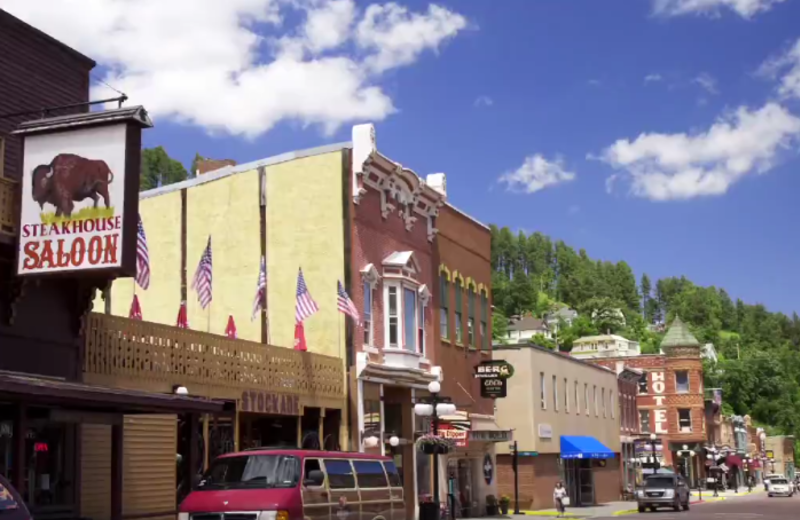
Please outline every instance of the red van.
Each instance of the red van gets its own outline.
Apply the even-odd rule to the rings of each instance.
[[[406,509],[401,478],[393,461],[388,457],[357,453],[288,449],[255,449],[242,452],[223,455],[217,458],[195,488],[181,504],[178,520],[406,520]]]

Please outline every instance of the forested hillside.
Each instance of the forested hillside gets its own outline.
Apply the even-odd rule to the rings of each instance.
[[[794,312],[791,317],[767,310],[764,305],[734,301],[723,288],[697,286],[683,276],[652,280],[644,273],[638,280],[631,267],[623,261],[615,263],[592,259],[583,248],[578,251],[541,233],[513,233],[507,228],[492,227],[493,301],[496,309],[493,323],[496,341],[502,341],[508,316],[529,312],[539,317],[565,304],[581,313],[580,317],[557,337],[557,348],[569,351],[574,339],[585,335],[610,332],[640,341],[645,354],[656,352],[663,333],[650,325],[668,322],[678,315],[689,325],[700,341],[714,344],[720,358],[716,366],[706,365],[706,388],[722,387],[726,413],[749,414],[759,424],[771,427],[773,433],[800,434],[800,317]],[[538,336],[538,342],[555,349],[556,344]],[[615,310],[620,309],[624,315],[624,321]]]

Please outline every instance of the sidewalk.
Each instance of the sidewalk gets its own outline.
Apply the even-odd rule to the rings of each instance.
[[[565,518],[590,518],[620,516],[637,513],[638,509],[635,501],[618,501],[590,507],[568,507]],[[744,488],[736,494],[731,490],[718,492],[719,497],[713,497],[713,491],[702,491],[702,501],[697,491],[693,490],[691,494],[691,504],[693,505],[716,502],[764,492],[762,487],[749,492]],[[503,516],[498,518],[509,518],[515,520],[534,520],[530,517],[551,518],[557,517],[558,513],[554,508],[534,511],[523,511],[523,514]]]

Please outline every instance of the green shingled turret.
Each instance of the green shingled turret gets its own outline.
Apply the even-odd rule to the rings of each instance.
[[[669,328],[659,347],[663,350],[675,347],[700,347],[701,345],[695,336],[691,333],[686,325],[676,316]]]

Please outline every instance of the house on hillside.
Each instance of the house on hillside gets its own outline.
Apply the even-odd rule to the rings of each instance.
[[[627,339],[618,335],[608,334],[606,335],[586,336],[573,341],[573,346],[571,352],[572,357],[581,359],[604,358],[613,358],[637,356],[641,354],[640,344],[635,341]]]
[[[563,320],[566,326],[571,326],[573,322],[578,316],[578,312],[568,307],[562,307],[556,311],[545,316],[545,322],[549,330],[554,334],[558,334],[560,325]]]
[[[507,341],[512,344],[526,343],[535,335],[540,334],[548,339],[552,339],[553,334],[545,320],[539,319],[529,314],[521,316],[513,316],[509,321],[507,328]]]

